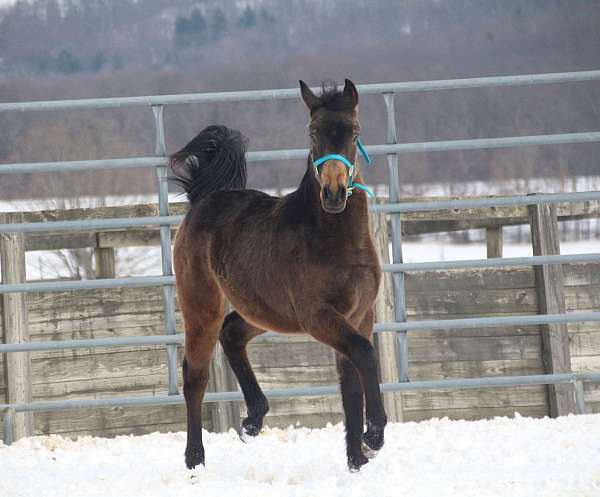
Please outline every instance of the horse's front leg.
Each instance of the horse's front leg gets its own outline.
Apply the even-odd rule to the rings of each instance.
[[[384,444],[384,427],[380,425],[372,423],[373,416],[369,409],[369,404],[367,404],[367,429],[362,438],[364,444],[363,451],[368,458],[374,457]],[[372,340],[374,321],[374,312],[371,308],[367,313],[359,326],[359,330],[362,336],[366,337],[372,344]]]
[[[367,424],[367,432],[365,436],[365,441],[371,449],[379,449],[383,444],[385,427],[387,420],[379,387],[377,361],[375,350],[369,339],[356,330],[341,314],[331,307],[323,309],[314,315],[312,321],[313,336],[318,340],[331,346],[349,362],[355,368],[366,402]],[[356,471],[368,461],[362,452],[360,442],[362,434],[362,405],[360,419],[357,415],[357,403],[349,399],[356,399],[356,381],[345,366],[346,378],[342,377],[342,391],[346,390],[346,395],[349,401],[344,403],[346,419],[351,421],[350,431],[348,431],[347,444],[348,463],[350,471]],[[357,430],[358,420],[360,420],[360,431]]]
[[[356,471],[368,461],[361,448],[362,443],[364,416],[363,418],[364,400],[363,391],[357,371],[349,359],[337,352],[336,355],[336,363],[339,376],[341,393],[345,420],[346,440],[346,445],[348,465],[351,471]]]

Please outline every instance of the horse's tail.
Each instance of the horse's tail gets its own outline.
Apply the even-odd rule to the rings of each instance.
[[[170,156],[169,161],[173,174],[169,179],[183,188],[191,204],[199,201],[214,191],[245,188],[247,175],[245,156],[246,140],[238,130],[231,130],[224,126],[213,125],[205,128],[183,148]]]

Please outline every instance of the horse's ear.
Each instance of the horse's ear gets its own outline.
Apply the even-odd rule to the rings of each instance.
[[[309,109],[311,110],[316,107],[320,104],[320,99],[314,94],[310,88],[304,81],[300,80],[299,82],[300,86],[301,94],[302,99]]]
[[[355,108],[358,104],[358,91],[354,83],[350,79],[345,79],[345,84],[343,92],[344,96],[348,98],[352,101],[352,104]]]

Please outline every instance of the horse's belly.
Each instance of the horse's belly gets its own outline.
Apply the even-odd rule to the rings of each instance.
[[[285,333],[301,333],[302,331],[298,322],[294,315],[290,304],[283,299],[281,295],[266,295],[261,292],[256,291],[252,291],[247,288],[239,289],[224,282],[221,286],[226,296],[231,304],[246,320],[257,328]]]

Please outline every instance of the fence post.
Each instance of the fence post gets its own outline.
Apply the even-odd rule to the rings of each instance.
[[[558,231],[558,223],[555,205],[546,204],[528,206],[533,248],[533,255],[560,255],[560,250]],[[539,314],[565,314],[564,280],[562,266],[558,264],[550,265],[534,266],[534,271]],[[571,373],[571,368],[568,329],[566,323],[542,325],[543,364],[547,373]],[[550,415],[554,417],[576,412],[574,389],[573,384],[548,385]]]
[[[8,403],[27,403],[32,401],[31,376],[31,369],[29,352],[6,354],[5,369],[7,388],[7,397]],[[21,343],[30,341],[28,322],[26,295],[22,293],[2,294],[2,314],[5,343]],[[0,238],[0,256],[2,283],[8,284],[25,282],[26,278],[25,267],[25,236],[21,233],[1,233]],[[14,413],[14,440],[34,434],[33,413]],[[0,223],[21,223],[23,216],[19,213],[9,213],[0,215]]]
[[[406,322],[406,310],[404,273],[393,273],[392,277],[394,292],[394,322]],[[408,344],[406,331],[400,331],[395,333],[397,341],[398,381],[403,382],[408,381]],[[401,196],[399,175],[398,154],[387,154],[389,181],[389,202],[398,203]],[[392,241],[392,257],[393,263],[403,263],[402,244],[401,213],[391,213],[390,218]],[[386,143],[391,144],[397,143],[394,100],[394,93],[383,93],[386,110],[386,118],[387,138]]]
[[[502,257],[502,246],[503,242],[502,231],[502,226],[494,226],[486,228],[486,238],[487,254],[487,258],[498,258]]]
[[[374,341],[378,356],[380,379],[382,383],[396,383],[399,376],[398,368],[395,332],[383,332],[374,335]],[[394,322],[394,301],[392,277],[392,273],[384,273],[375,305],[375,322]],[[370,222],[375,245],[381,264],[389,264],[389,243],[387,218],[385,213],[370,213]],[[390,422],[403,422],[403,409],[401,393],[387,392],[383,394],[383,399],[387,417]],[[385,199],[375,199],[375,203],[385,203]]]
[[[215,392],[232,391],[237,390],[237,381],[220,344],[217,342],[210,365],[210,390]],[[211,402],[210,407],[212,426],[212,431],[218,433],[226,432],[232,428],[239,431],[240,425],[240,409],[239,402],[235,401],[224,401],[222,402]]]
[[[214,351],[209,370],[210,374],[209,385],[209,389],[215,392],[234,391],[238,389],[238,385],[236,377],[231,368],[220,343],[217,343]],[[213,432],[226,432],[231,428],[238,430],[240,427],[240,406],[238,401],[225,401],[223,402],[214,402],[210,403],[210,408]],[[232,309],[231,305],[226,301],[225,311],[227,315]]]
[[[96,236],[96,245],[94,249],[95,266],[96,266],[95,274],[97,279],[108,279],[116,277],[115,258],[115,249],[112,247],[99,247],[98,233]]]
[[[175,303],[175,290],[173,285],[164,285],[163,291],[165,326],[165,333],[171,335],[176,334]],[[162,272],[163,276],[173,276],[171,241],[171,227],[167,225],[160,225],[160,232]],[[164,130],[163,105],[152,105],[155,128],[155,156],[166,157],[166,147]],[[167,166],[159,165],[156,170],[158,185],[158,204],[160,216],[169,216],[168,182]],[[168,370],[168,395],[178,395],[178,389],[177,348],[175,344],[166,345]]]

